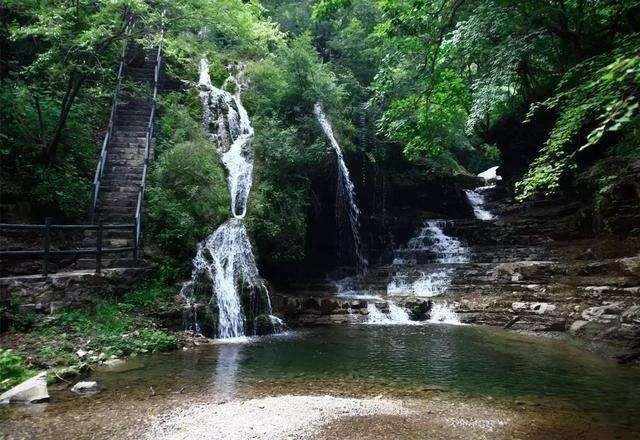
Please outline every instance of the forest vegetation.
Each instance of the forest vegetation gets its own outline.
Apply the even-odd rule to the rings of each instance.
[[[62,223],[87,221],[91,184],[109,114],[123,43],[130,40],[149,50],[162,38],[167,86],[160,95],[157,138],[145,201],[145,248],[161,284],[139,290],[148,301],[129,296],[117,302],[108,300],[89,312],[66,312],[33,333],[32,341],[41,341],[65,328],[65,336],[38,363],[60,362],[60,352],[71,350],[80,334],[91,334],[96,351],[109,346],[109,354],[121,355],[175,347],[178,339],[155,328],[138,305],[166,299],[187,276],[196,245],[228,218],[229,194],[217,148],[202,127],[202,110],[197,88],[199,59],[208,58],[212,82],[220,87],[231,69],[241,68],[250,82],[242,97],[254,127],[255,169],[247,223],[259,263],[268,268],[301,266],[308,254],[313,218],[322,214],[321,200],[333,168],[330,151],[312,110],[318,100],[330,116],[355,176],[358,192],[364,197],[383,181],[410,174],[433,183],[455,182],[497,165],[503,165],[508,188],[519,202],[566,195],[586,201],[597,219],[615,193],[616,177],[640,159],[640,0],[21,0],[4,0],[0,5],[0,200],[3,222],[39,223],[48,215]],[[24,377],[19,354],[0,350],[0,361],[14,371],[11,381],[0,375],[0,388]],[[508,140],[520,134],[533,140],[516,151]],[[129,342],[118,339],[141,324]],[[29,317],[22,316],[24,327],[33,327]],[[162,27],[165,34],[147,32]],[[606,229],[606,221],[595,223]]]

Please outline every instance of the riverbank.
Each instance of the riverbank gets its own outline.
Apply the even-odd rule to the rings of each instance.
[[[175,315],[172,290],[158,282],[134,290],[120,297],[92,298],[85,306],[58,310],[48,315],[21,312],[18,304],[6,312],[5,318],[11,322],[11,329],[2,334],[0,377],[0,390],[5,390],[38,371],[47,370],[49,383],[72,380],[80,376],[89,374],[92,369],[105,362],[114,363],[122,359],[134,357],[148,353],[176,350],[185,345],[185,337],[178,324],[169,326],[166,317]]]

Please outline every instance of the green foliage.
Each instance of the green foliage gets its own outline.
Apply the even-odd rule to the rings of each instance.
[[[228,217],[229,199],[225,177],[216,148],[206,136],[201,126],[199,114],[200,110],[197,98],[194,94],[169,94],[162,99],[158,154],[154,162],[150,176],[147,194],[146,225],[153,244],[157,248],[161,264],[168,268],[175,268],[177,277],[187,267],[196,244]]]
[[[55,124],[60,107],[53,99],[36,95],[23,82],[5,80],[0,85],[0,107],[12,110],[0,112],[0,161],[2,165],[0,172],[0,197],[4,203],[22,204],[28,203],[33,217],[43,217],[48,214],[67,219],[81,217],[87,210],[90,184],[95,167],[94,157],[95,143],[93,139],[93,123],[102,119],[104,112],[96,105],[95,96],[92,104],[84,100],[76,105],[69,117],[68,130],[64,133],[58,162],[49,167],[41,160],[46,147],[47,135]],[[109,102],[98,95],[97,101]]]
[[[287,46],[281,47],[268,58],[249,66],[248,73],[253,84],[251,95],[247,99],[247,108],[259,115],[264,113],[282,118],[289,122],[295,122],[297,118],[309,117],[316,102],[321,101],[325,108],[332,109],[338,108],[344,96],[344,92],[337,83],[334,73],[326,66],[320,63],[316,51],[313,47],[310,34],[304,34],[292,40]]]
[[[92,350],[97,355],[102,353],[103,359],[113,355],[120,357],[155,351],[164,351],[177,347],[178,341],[175,335],[158,329],[151,320],[135,313],[136,302],[140,296],[134,295],[128,299],[134,302],[118,302],[114,300],[99,301],[93,308],[80,308],[67,310],[57,314],[34,330],[29,336],[39,341],[41,346],[38,353],[38,361],[45,365],[72,365],[80,361],[74,352],[80,348],[86,351]]]
[[[325,19],[335,12],[340,9],[351,5],[351,0],[321,0],[313,6],[312,12],[312,16],[314,20],[320,20]]]
[[[165,300],[175,293],[174,289],[167,285],[164,280],[159,279],[148,285],[140,287],[125,294],[122,301],[123,303],[131,305],[135,307],[151,305]]]
[[[254,169],[254,187],[251,194],[248,220],[260,259],[270,264],[284,264],[302,260],[304,256],[311,201],[311,179],[326,167],[328,155],[324,137],[312,112],[315,102],[321,102],[326,111],[337,115],[344,99],[344,92],[330,68],[320,62],[308,34],[304,34],[291,40],[286,47],[282,47],[265,60],[250,65],[248,71],[251,81],[251,88],[243,98],[250,113],[255,131],[254,145],[256,162]],[[333,118],[338,132],[348,132],[351,128],[349,121],[342,118]]]
[[[590,58],[578,64],[564,75],[558,86],[556,93],[550,98],[539,104],[532,107],[532,113],[541,109],[557,111],[558,118],[540,154],[523,180],[517,185],[518,197],[523,199],[538,193],[553,193],[559,189],[563,177],[567,177],[576,168],[575,155],[600,143],[605,134],[618,132],[632,119],[638,107],[636,92],[640,83],[640,39],[635,35],[624,40],[616,50],[610,53]]]
[[[25,358],[13,350],[0,348],[0,391],[8,389],[35,375],[37,370],[28,367]]]
[[[307,227],[307,218],[310,202],[310,191],[308,178],[301,171],[309,168],[309,162],[313,162],[321,153],[319,145],[313,144],[306,148],[302,147],[294,126],[287,127],[279,121],[267,118],[254,119],[256,134],[254,145],[257,161],[255,169],[255,183],[249,211],[249,225],[252,237],[257,244],[258,255],[272,263],[284,264],[302,259],[304,255]]]

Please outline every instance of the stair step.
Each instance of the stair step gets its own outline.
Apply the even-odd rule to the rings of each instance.
[[[109,212],[117,212],[113,209],[125,208],[128,210],[134,209],[137,205],[137,196],[135,197],[123,197],[119,198],[115,197],[112,198],[108,197],[101,197],[98,205],[101,210],[106,210]]]
[[[132,174],[128,176],[124,175],[112,176],[103,176],[103,179],[101,181],[101,191],[104,189],[124,187],[134,187],[138,188],[141,183],[141,176],[138,174]]]
[[[105,167],[105,173],[107,176],[112,175],[117,175],[126,173],[130,173],[139,172],[141,176],[142,166],[134,167],[118,165],[113,165],[107,164]]]
[[[131,267],[137,267],[141,265],[141,261],[134,260],[131,257],[127,258],[107,258],[106,259],[104,255],[101,261],[101,266],[104,268]],[[76,261],[76,267],[79,269],[95,269],[95,265],[96,261],[94,256],[94,258],[81,258]]]
[[[104,236],[108,232],[104,232],[102,240],[102,248],[111,248],[134,247],[135,240],[131,232],[130,237],[126,238],[110,238]],[[96,238],[85,238],[82,242],[82,246],[85,248],[95,248],[97,244]]]

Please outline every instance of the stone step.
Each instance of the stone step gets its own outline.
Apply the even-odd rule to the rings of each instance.
[[[144,264],[139,260],[134,260],[131,256],[131,252],[129,252],[129,257],[114,258],[112,257],[105,258],[104,254],[102,259],[101,264],[103,268],[133,267],[140,267]],[[96,261],[94,256],[94,258],[81,258],[77,260],[75,265],[79,269],[95,269],[95,265]]]
[[[145,150],[145,144],[125,143],[111,143],[108,148],[108,154],[113,153],[115,156],[122,153],[127,154],[143,154]]]
[[[131,236],[126,238],[115,238],[106,236],[107,232],[103,232],[102,243],[103,248],[112,248],[133,247],[135,240],[131,232]],[[85,238],[82,242],[82,246],[85,248],[95,248],[98,241],[94,238]]]
[[[113,143],[117,143],[132,144],[130,143],[137,144],[144,144],[146,140],[146,133],[140,136],[131,136],[114,133],[111,138]]]
[[[121,157],[112,156],[108,158],[107,163],[108,166],[115,166],[136,167],[140,167],[144,162],[144,158],[141,154],[140,156],[133,158],[129,157],[125,157],[119,156]]]
[[[144,152],[146,146],[146,142],[130,142],[127,140],[120,140],[116,142],[112,140],[107,148],[112,151],[122,151],[126,150],[131,151],[137,151]],[[150,145],[153,146],[153,143]]]
[[[139,192],[139,185],[129,187],[115,187],[105,188],[100,191],[100,196],[101,200],[132,200],[136,198]]]
[[[103,223],[111,223],[115,224],[120,223],[124,223],[131,224],[135,222],[135,216],[133,213],[130,215],[115,214],[107,213],[103,213],[99,212],[99,216]]]
[[[152,62],[148,61],[145,66],[139,67],[126,66],[126,73],[133,75],[153,75],[155,71],[155,60]]]
[[[101,183],[101,188],[124,187],[133,187],[137,185],[139,186],[141,182],[141,175],[136,173],[127,173],[129,174],[124,174],[108,176],[103,176]]]
[[[135,129],[129,128],[125,129],[121,127],[116,127],[116,130],[113,131],[113,137],[130,137],[135,138],[146,137],[146,125]]]
[[[106,176],[116,176],[122,174],[129,173],[129,174],[137,172],[141,175],[142,171],[142,165],[135,167],[130,166],[114,165],[107,164],[105,167],[105,172]]]
[[[121,124],[116,126],[113,133],[115,136],[116,132],[119,136],[136,137],[146,137],[148,125],[148,120],[143,122],[131,124]]]
[[[118,103],[117,111],[118,115],[122,116],[131,115],[149,115],[151,111],[152,107],[152,101],[148,99],[141,99],[130,97],[125,97]]]
[[[146,112],[134,113],[122,111],[116,116],[116,124],[124,125],[141,126],[147,126],[149,122],[150,118],[150,112]]]
[[[114,212],[113,209],[116,208],[125,208],[130,210],[135,208],[137,205],[137,193],[136,196],[126,197],[101,197],[97,207],[102,210],[106,210],[110,212]]]
[[[112,202],[107,204],[101,204],[99,208],[101,212],[107,212],[111,215],[126,215],[128,214],[135,215],[135,204],[117,204]]]

